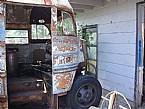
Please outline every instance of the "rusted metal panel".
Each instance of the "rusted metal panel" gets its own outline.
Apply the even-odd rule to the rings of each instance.
[[[6,69],[6,58],[5,55],[6,57],[5,52],[5,21],[4,12],[4,8],[3,4],[0,4],[0,73],[5,73]]]
[[[50,0],[44,0],[45,4],[52,4],[52,1]]]
[[[45,0],[5,0],[7,1],[14,2],[25,3],[38,4],[45,4],[46,3]]]
[[[77,37],[69,36],[60,36],[62,37],[57,36],[55,37],[53,37],[52,42],[53,49],[52,50],[53,54],[52,56],[53,60],[52,64],[53,72],[53,93],[56,94],[65,92],[69,91],[72,85],[73,81],[76,71],[79,61],[79,42],[80,42],[78,38]]]
[[[77,67],[79,61],[78,57],[79,49],[79,42],[80,42],[78,38],[77,37],[69,36],[57,36],[57,9],[56,7],[52,7],[51,12],[51,26],[52,44],[52,80],[53,94],[58,94],[69,91],[73,82],[73,81]]]
[[[12,24],[6,24],[6,28],[11,29],[30,29],[31,27],[31,25],[29,24],[16,24],[10,23]]]
[[[40,4],[45,5],[52,5],[57,6],[63,8],[67,8],[71,10],[72,12],[73,10],[73,9],[70,4],[68,0],[22,0],[24,1],[20,0],[0,0],[3,1],[14,2],[23,3],[36,4],[42,5]]]
[[[0,95],[4,95],[4,84],[1,83],[3,83],[3,79],[1,77],[0,79]]]
[[[52,37],[55,36],[57,36],[57,8],[56,7],[52,7],[51,10],[51,33]]]
[[[4,12],[4,8],[3,4],[0,4],[0,77],[2,77],[6,76],[6,55],[5,40],[5,19]]]
[[[76,71],[70,71],[68,72],[63,73],[65,72],[63,72],[57,73],[53,75],[53,92],[54,94],[58,94],[69,91],[73,82],[73,81]]]
[[[7,85],[6,70],[6,54],[5,39],[5,7],[1,2],[0,7],[0,105],[2,109],[6,109],[8,108],[7,95]]]
[[[10,23],[16,25],[23,24],[27,24],[28,25],[30,21],[30,16],[32,8],[26,9],[25,8],[26,5],[21,6],[9,4],[8,6],[7,4],[6,11],[6,23],[9,24]]]

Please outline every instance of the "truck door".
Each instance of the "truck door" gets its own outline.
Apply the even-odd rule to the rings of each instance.
[[[53,94],[57,94],[69,91],[71,88],[76,71],[77,66],[79,61],[79,40],[76,36],[74,25],[75,25],[73,21],[72,15],[67,12],[53,8],[52,9],[52,25],[51,29],[52,35],[52,58],[53,82]]]

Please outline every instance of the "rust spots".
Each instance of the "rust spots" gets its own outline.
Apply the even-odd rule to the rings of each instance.
[[[2,18],[2,15],[4,15],[4,8],[2,4],[0,4],[0,14]]]
[[[0,100],[0,104],[3,103],[7,102],[7,100],[6,99],[1,97]]]
[[[56,7],[52,7],[51,10],[51,32],[52,36],[56,36],[57,34],[57,8]]]
[[[7,100],[4,100],[2,103],[0,99],[0,109],[8,109],[8,104]]]
[[[0,0],[0,2],[3,1],[7,1],[5,0]]]
[[[4,41],[0,41],[0,48],[4,48],[5,46],[5,42]]]
[[[45,4],[47,5],[51,5],[52,3],[52,1],[50,0],[44,0]]]
[[[0,77],[2,77],[5,75],[1,75],[5,73],[5,63],[6,65],[5,58],[5,42],[4,41],[0,41],[0,75],[1,73]]]
[[[8,109],[8,105],[7,96],[6,92],[7,94],[6,85],[6,78],[0,78],[0,109]]]
[[[69,87],[73,77],[74,76],[70,73],[64,73],[62,74],[57,74],[56,77],[57,82],[58,80],[57,84],[57,88],[62,89],[67,89]]]

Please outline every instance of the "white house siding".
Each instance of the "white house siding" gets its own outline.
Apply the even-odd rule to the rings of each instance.
[[[135,76],[135,69],[136,49],[136,3],[140,1],[138,0],[117,0],[117,2],[111,2],[106,4],[106,5],[98,7],[92,10],[88,10],[83,13],[78,14],[77,17],[77,21],[79,25],[85,25],[98,24],[98,72],[99,80],[101,83],[104,89],[110,90],[116,90],[124,94],[129,100],[134,101]]]

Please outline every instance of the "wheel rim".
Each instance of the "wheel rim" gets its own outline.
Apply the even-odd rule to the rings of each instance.
[[[92,84],[86,84],[82,86],[81,86],[78,90],[76,94],[76,99],[77,103],[83,107],[87,107],[92,105],[94,102],[96,98],[96,87]]]

